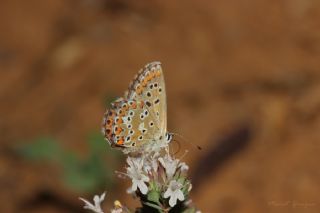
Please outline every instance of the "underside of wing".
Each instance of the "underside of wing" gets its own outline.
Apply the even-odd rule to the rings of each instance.
[[[139,147],[143,147],[143,145],[147,143],[151,143],[154,139],[155,135],[159,132],[156,126],[156,124],[150,113],[148,109],[145,105],[143,101],[127,100],[122,100],[122,101],[114,103],[111,109],[106,112],[105,115],[102,126],[102,131],[105,137],[112,147],[132,148]]]
[[[157,127],[161,135],[165,134],[167,130],[167,113],[166,96],[165,83],[163,73],[160,62],[154,62],[147,64],[144,68],[140,70],[138,74],[131,83],[128,90],[126,98],[144,102],[148,110],[155,121]]]

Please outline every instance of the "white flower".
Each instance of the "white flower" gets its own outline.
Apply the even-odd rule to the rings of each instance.
[[[182,172],[184,172],[188,171],[189,167],[185,162],[181,162],[179,165],[180,168]]]
[[[173,181],[170,181],[169,186],[167,190],[164,194],[164,198],[166,198],[170,197],[169,201],[169,205],[172,207],[176,206],[177,200],[183,201],[185,199],[184,196],[183,192],[181,190],[182,186],[183,185],[175,180],[171,180]]]
[[[148,190],[148,188],[146,184],[144,183],[149,181],[149,178],[145,175],[143,174],[141,170],[136,170],[133,168],[129,167],[128,169],[127,167],[127,172],[129,177],[131,178],[132,182],[132,188],[131,186],[132,191],[136,191],[138,187],[139,188],[142,194],[147,194]]]
[[[149,177],[145,175],[142,169],[144,160],[141,158],[134,158],[128,157],[127,160],[127,162],[129,166],[127,169],[127,175],[131,178],[132,182],[132,186],[130,190],[135,191],[139,188],[142,194],[147,194],[148,190],[148,188],[146,184],[144,183],[149,181]]]
[[[154,153],[151,159],[151,165],[154,172],[158,172],[158,158],[160,154],[158,153],[160,152],[155,152],[157,153]]]
[[[160,163],[161,163],[164,168],[165,168],[168,179],[171,179],[174,175],[178,166],[179,162],[180,161],[176,159],[172,159],[170,155],[168,154],[164,156],[164,158],[161,157],[158,159]]]
[[[150,165],[151,164],[146,164],[144,167],[144,172],[148,174],[149,173],[153,170],[152,169]]]
[[[97,195],[95,195],[93,199],[94,203],[94,205],[85,199],[80,197],[79,199],[83,201],[85,204],[84,208],[87,209],[89,209],[97,213],[103,213],[103,210],[101,208],[101,204],[103,201],[105,197],[105,191],[100,197]]]
[[[127,165],[128,163],[129,167],[134,168],[140,170],[143,168],[144,160],[143,158],[139,157],[132,157],[128,156],[127,159]]]
[[[143,167],[145,172],[149,174],[152,173],[150,174],[154,173],[157,174],[158,170],[158,158],[159,154],[157,153],[154,154],[147,157],[144,163],[144,166]]]

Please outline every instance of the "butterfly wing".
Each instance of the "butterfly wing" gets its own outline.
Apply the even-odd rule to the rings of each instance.
[[[154,62],[147,64],[144,68],[140,70],[138,74],[130,84],[126,98],[144,102],[146,107],[150,113],[150,119],[154,119],[155,124],[158,129],[158,135],[163,136],[167,133],[167,115],[166,94],[164,77],[160,62]]]
[[[127,149],[130,153],[136,147],[141,148],[147,142],[153,139],[151,136],[155,135],[157,131],[156,124],[152,120],[150,113],[146,107],[143,101],[127,100],[122,100],[113,103],[111,108],[105,114],[102,126],[102,131],[105,137],[112,147],[118,147]]]
[[[161,141],[166,135],[167,124],[166,109],[166,98],[164,78],[160,63],[158,62],[154,62],[145,66],[134,79],[130,85],[128,92],[126,92],[125,98],[121,98],[113,103],[111,108],[105,114],[102,126],[102,131],[105,137],[112,147],[120,147],[126,152],[132,152],[144,148],[146,144],[154,145],[154,141]]]

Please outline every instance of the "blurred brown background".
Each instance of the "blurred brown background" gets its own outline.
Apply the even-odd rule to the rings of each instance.
[[[320,156],[320,83],[320,2],[316,0],[208,1],[179,1],[77,0],[31,0],[27,1],[1,0],[0,5],[0,152],[0,212],[83,212],[79,196],[90,198],[95,193],[107,192],[105,207],[107,212],[115,198],[129,205],[136,205],[125,192],[126,187],[120,183],[130,184],[129,180],[122,180],[115,177],[111,185],[93,188],[89,191],[70,189],[61,178],[63,171],[60,164],[39,160],[34,161],[17,151],[18,147],[32,144],[41,136],[53,138],[59,146],[85,159],[89,151],[86,137],[92,132],[99,132],[101,119],[108,102],[117,96],[121,96],[138,70],[147,63],[156,60],[162,62],[166,80],[169,130],[181,134],[193,143],[202,146],[202,152],[180,141],[181,146],[190,150],[185,159],[191,168],[190,174],[194,182],[192,199],[203,212],[320,212]],[[110,152],[102,149],[102,156],[110,156]],[[123,170],[123,162],[117,165],[117,171]],[[107,143],[103,142],[102,148],[108,149]],[[103,164],[109,165],[111,161],[105,160]]]

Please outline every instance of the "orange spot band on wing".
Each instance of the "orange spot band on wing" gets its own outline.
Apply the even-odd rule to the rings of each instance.
[[[146,80],[149,81],[152,79],[151,73],[150,73],[146,76]]]
[[[124,105],[126,106],[122,106],[123,111],[124,110],[127,110],[128,109],[128,105]]]
[[[117,122],[117,124],[122,124],[123,122],[123,121],[120,117]]]
[[[112,120],[108,118],[106,121],[107,126],[108,125],[111,125],[112,124]]]
[[[112,132],[110,128],[106,128],[106,134],[110,139]]]
[[[136,93],[139,94],[141,94],[142,90],[141,86],[139,85],[137,85],[136,89]]]
[[[122,132],[122,128],[120,126],[119,128],[118,126],[117,131],[115,131],[115,134],[118,135]]]
[[[123,145],[124,143],[124,139],[122,138],[118,140],[117,143],[119,145]]]
[[[132,104],[132,108],[135,109],[136,109],[137,105],[136,102],[133,102]]]
[[[144,78],[141,84],[144,88],[146,86],[148,81],[147,78]]]

